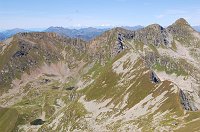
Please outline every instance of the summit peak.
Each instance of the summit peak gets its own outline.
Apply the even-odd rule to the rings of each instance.
[[[178,18],[180,19],[176,20],[174,24],[183,26],[187,25],[188,27],[189,23],[183,18]]]

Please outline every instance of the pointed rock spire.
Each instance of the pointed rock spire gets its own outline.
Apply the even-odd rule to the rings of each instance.
[[[176,20],[174,24],[176,25],[185,26],[190,26],[188,22],[183,18],[179,18],[181,19]]]

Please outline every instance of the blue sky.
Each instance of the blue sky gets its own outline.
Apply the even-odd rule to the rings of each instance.
[[[125,26],[143,25],[145,26],[153,23],[157,23],[164,26],[170,25],[172,23],[177,19],[183,17],[192,25],[200,25],[200,0],[0,0],[0,29],[21,28],[45,28],[51,26],[75,27],[90,26]]]

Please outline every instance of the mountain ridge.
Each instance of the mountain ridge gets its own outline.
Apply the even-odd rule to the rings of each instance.
[[[171,25],[165,28],[157,24],[153,24],[135,31],[127,30],[119,27],[109,30],[89,41],[84,41],[80,39],[65,37],[56,33],[20,33],[9,39],[0,43],[0,59],[5,59],[0,64],[0,80],[6,84],[1,86],[0,106],[6,108],[15,110],[18,112],[10,111],[19,118],[8,117],[8,120],[12,120],[16,126],[10,125],[7,126],[17,131],[48,131],[52,130],[71,131],[95,131],[99,130],[106,131],[180,131],[196,130],[199,129],[200,115],[199,117],[200,101],[199,93],[200,91],[200,69],[199,65],[200,59],[200,37],[199,33],[192,29],[188,22],[181,18]],[[42,120],[40,126],[31,125],[38,119]],[[8,121],[0,122],[0,126],[7,124]]]
[[[79,30],[81,30],[82,31],[87,29],[91,27],[86,28],[77,29],[73,29],[61,27],[54,27],[52,26],[48,28],[43,31],[43,32],[47,31],[48,32],[54,31],[61,34],[62,35],[67,36],[65,37],[69,36],[73,37],[80,38],[87,40],[91,40],[92,38],[96,37],[96,35],[90,36],[89,38],[86,33],[86,36],[83,36],[79,35],[78,29]],[[33,30],[26,30],[18,28],[14,28],[16,29],[11,29],[4,31],[0,32],[0,41],[2,41],[12,36],[17,33],[22,32],[37,32],[36,30],[32,31]],[[139,30],[145,27],[146,26],[137,25],[139,26],[120,26],[125,29],[134,31],[135,30]],[[98,31],[99,33],[96,34],[99,35],[105,31],[110,29],[112,28],[98,28],[92,27],[90,28],[93,29],[97,29],[101,31]],[[192,26],[195,30],[199,32],[200,30],[199,31],[199,26]],[[62,33],[59,29],[63,30],[67,30],[68,31],[65,31],[69,33]],[[69,34],[72,32],[75,32],[73,31],[78,32],[73,35]],[[93,31],[95,35],[95,33],[97,31]]]

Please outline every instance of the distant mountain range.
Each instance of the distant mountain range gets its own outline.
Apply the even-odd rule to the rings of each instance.
[[[137,26],[123,26],[121,27],[127,30],[132,30],[133,31],[138,30],[144,28],[144,26],[139,25]]]
[[[107,29],[99,29],[90,27],[88,28],[76,29],[72,29],[60,27],[50,27],[43,32],[53,32],[57,33],[66,37],[76,38],[80,38],[84,40],[90,40],[95,37],[99,35],[108,30],[110,29],[105,28]]]
[[[193,26],[193,27],[196,31],[200,32],[200,26]]]
[[[43,31],[44,32],[53,32],[58,33],[58,34],[66,37],[77,38],[79,38],[88,41],[100,35],[104,32],[109,30],[111,29],[107,27],[103,28],[95,28],[91,27],[78,29],[72,29],[61,27],[50,27]],[[0,41],[2,41],[18,33],[23,32],[38,32],[36,31],[28,30],[17,28],[13,29],[12,29],[0,32]],[[133,31],[138,30],[144,28],[144,26],[138,25],[136,26],[123,26],[121,27],[127,30],[131,30]],[[200,32],[200,26],[193,26],[193,27],[196,31]]]
[[[79,38],[87,41],[92,39],[100,35],[104,32],[109,30],[111,29],[107,27],[103,28],[95,28],[91,27],[78,29],[72,29],[61,27],[50,27],[43,31],[44,32],[54,32],[66,37],[77,38]],[[18,33],[23,32],[33,32],[35,31],[21,29],[17,28],[9,30],[8,30],[1,32],[0,33],[0,41],[4,40]],[[126,26],[121,27],[128,30],[137,30],[143,28],[143,26],[132,26],[134,27]]]
[[[92,39],[95,38],[95,37],[100,35],[104,32],[110,30],[110,28],[105,28],[99,29],[101,28],[95,28],[91,27],[78,29],[72,29],[60,27],[51,27],[44,31],[47,32],[55,32],[61,35],[70,37],[75,38],[80,38],[87,41]],[[122,26],[122,28],[129,30],[137,30],[143,28],[143,26],[139,26],[141,25],[137,26],[132,26],[134,27],[126,26]]]
[[[0,32],[0,41],[4,40],[18,33],[23,32],[31,32],[31,31],[17,28],[13,29],[7,30],[6,31]]]

